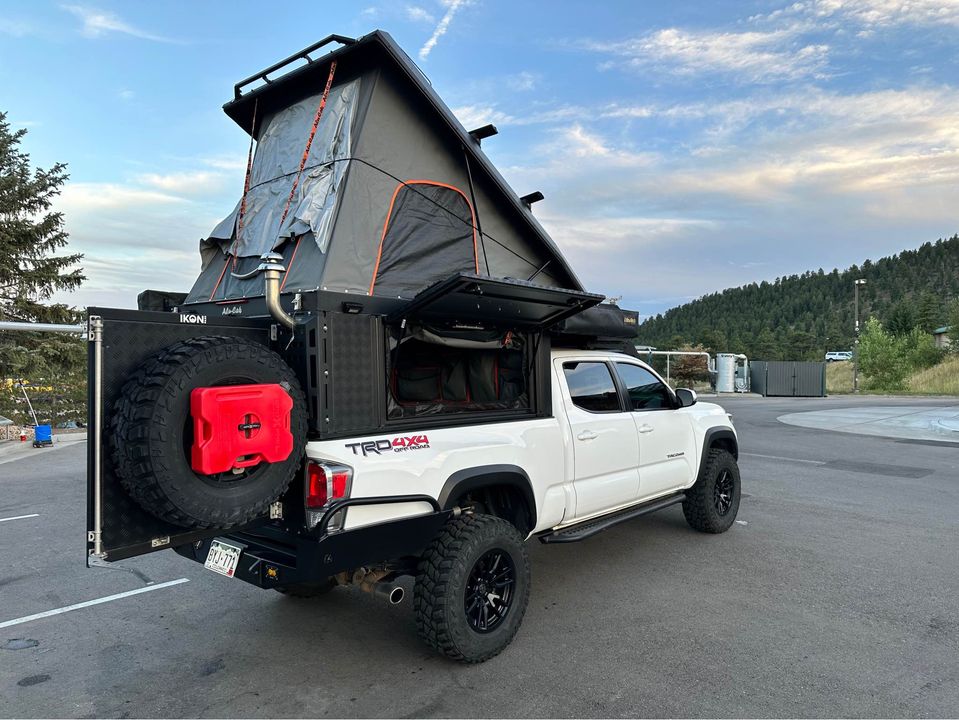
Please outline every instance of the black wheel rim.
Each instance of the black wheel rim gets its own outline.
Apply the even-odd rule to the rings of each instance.
[[[511,557],[506,551],[499,549],[491,549],[479,558],[474,565],[468,577],[465,594],[464,607],[469,626],[476,632],[483,634],[491,632],[502,624],[509,612],[514,594],[516,578],[515,568]]]
[[[734,481],[731,473],[727,470],[723,470],[716,481],[714,489],[714,505],[717,512],[720,516],[725,516],[730,510],[732,506],[734,493]]]

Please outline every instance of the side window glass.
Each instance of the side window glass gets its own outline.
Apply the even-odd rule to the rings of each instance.
[[[617,390],[608,366],[601,362],[571,362],[563,364],[564,373],[574,405],[590,412],[621,412]]]
[[[648,410],[668,408],[674,407],[671,393],[667,387],[654,375],[642,367],[627,363],[616,363],[617,372],[626,388],[629,402],[632,410]]]

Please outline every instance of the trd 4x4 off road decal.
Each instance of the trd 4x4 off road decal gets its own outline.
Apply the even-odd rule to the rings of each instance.
[[[415,435],[411,436],[401,436],[390,439],[386,439],[345,444],[346,447],[351,448],[354,454],[366,456],[372,453],[378,455],[391,452],[403,452],[430,448],[429,441],[427,435]]]

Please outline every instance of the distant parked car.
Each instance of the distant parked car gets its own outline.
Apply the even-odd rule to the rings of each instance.
[[[845,361],[849,361],[853,359],[853,353],[850,351],[834,351],[825,353],[825,362]]]

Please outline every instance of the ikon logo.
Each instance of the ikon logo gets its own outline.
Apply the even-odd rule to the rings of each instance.
[[[370,454],[380,455],[384,453],[395,452],[403,452],[430,448],[429,441],[427,435],[414,435],[397,437],[390,440],[386,439],[345,444],[345,447],[351,448],[354,454],[366,456]]]
[[[180,323],[197,324],[207,324],[207,316],[203,315],[193,314],[188,314],[180,313]]]

